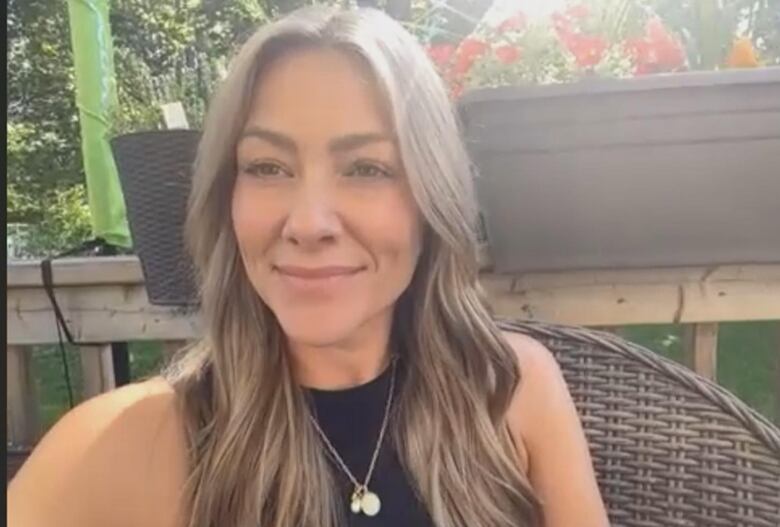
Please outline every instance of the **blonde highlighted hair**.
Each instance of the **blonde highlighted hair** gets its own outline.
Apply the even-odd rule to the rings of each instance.
[[[402,161],[425,226],[424,245],[413,280],[396,305],[393,334],[404,356],[406,375],[398,395],[393,442],[412,485],[438,527],[540,527],[541,509],[522,470],[505,417],[521,375],[516,358],[491,318],[479,290],[475,231],[476,209],[470,166],[444,86],[421,47],[400,25],[379,11],[307,8],[259,29],[241,48],[209,109],[198,154],[186,228],[190,248],[200,276],[205,335],[202,341],[174,363],[166,373],[180,402],[189,444],[190,474],[185,491],[188,527],[337,527],[344,496],[334,496],[334,482],[320,442],[308,419],[303,391],[292,378],[283,333],[271,311],[253,290],[240,259],[229,210],[236,169],[235,149],[255,86],[270,63],[298,49],[324,47],[339,50],[357,59],[371,74],[393,120]]]

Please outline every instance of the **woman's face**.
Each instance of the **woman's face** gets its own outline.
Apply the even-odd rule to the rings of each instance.
[[[421,243],[421,225],[396,144],[394,130],[373,82],[354,59],[333,49],[299,51],[278,60],[266,71],[254,91],[250,113],[236,150],[238,171],[232,199],[232,220],[243,262],[254,289],[274,313],[291,342],[309,345],[336,345],[351,339],[361,330],[376,326],[388,328],[394,303],[409,284],[417,262]]]

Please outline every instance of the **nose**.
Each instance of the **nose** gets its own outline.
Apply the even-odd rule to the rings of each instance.
[[[341,224],[333,203],[333,198],[330,192],[320,185],[308,185],[304,183],[296,191],[291,201],[290,209],[282,230],[282,238],[287,242],[302,248],[315,248],[322,245],[334,243],[341,231]]]

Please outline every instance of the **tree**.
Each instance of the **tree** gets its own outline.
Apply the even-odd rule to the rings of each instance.
[[[7,78],[8,100],[8,184],[22,194],[41,199],[51,189],[70,186],[83,180],[80,160],[78,136],[79,132],[74,90],[73,63],[70,48],[66,3],[42,0],[9,0],[7,25],[8,33],[8,55]],[[30,208],[18,208],[9,208],[9,221],[28,221],[36,218],[21,216],[14,217],[14,213],[24,210],[26,215],[33,213]]]
[[[28,224],[29,251],[41,255],[84,240],[83,215],[73,206],[64,208],[72,213],[70,220],[52,217],[67,195],[70,205],[84,197],[79,125],[74,83],[74,68],[70,41],[67,3],[61,0],[8,0],[8,45],[7,84],[8,88],[7,155],[8,223]],[[114,43],[117,84],[120,103],[116,132],[156,128],[160,120],[158,105],[165,98],[184,100],[194,126],[199,123],[220,68],[235,46],[267,19],[265,7],[253,0],[227,0],[219,2],[194,2],[190,0],[118,0],[112,3],[111,20]],[[62,237],[48,231],[62,226],[63,222],[71,224]]]

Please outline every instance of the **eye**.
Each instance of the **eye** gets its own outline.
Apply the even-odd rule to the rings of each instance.
[[[255,161],[245,165],[242,171],[249,175],[260,178],[268,178],[289,177],[291,174],[286,168],[279,164],[274,162],[260,161]]]
[[[365,178],[388,177],[392,177],[392,172],[387,168],[375,162],[362,161],[358,161],[347,170],[346,175],[352,177]]]

